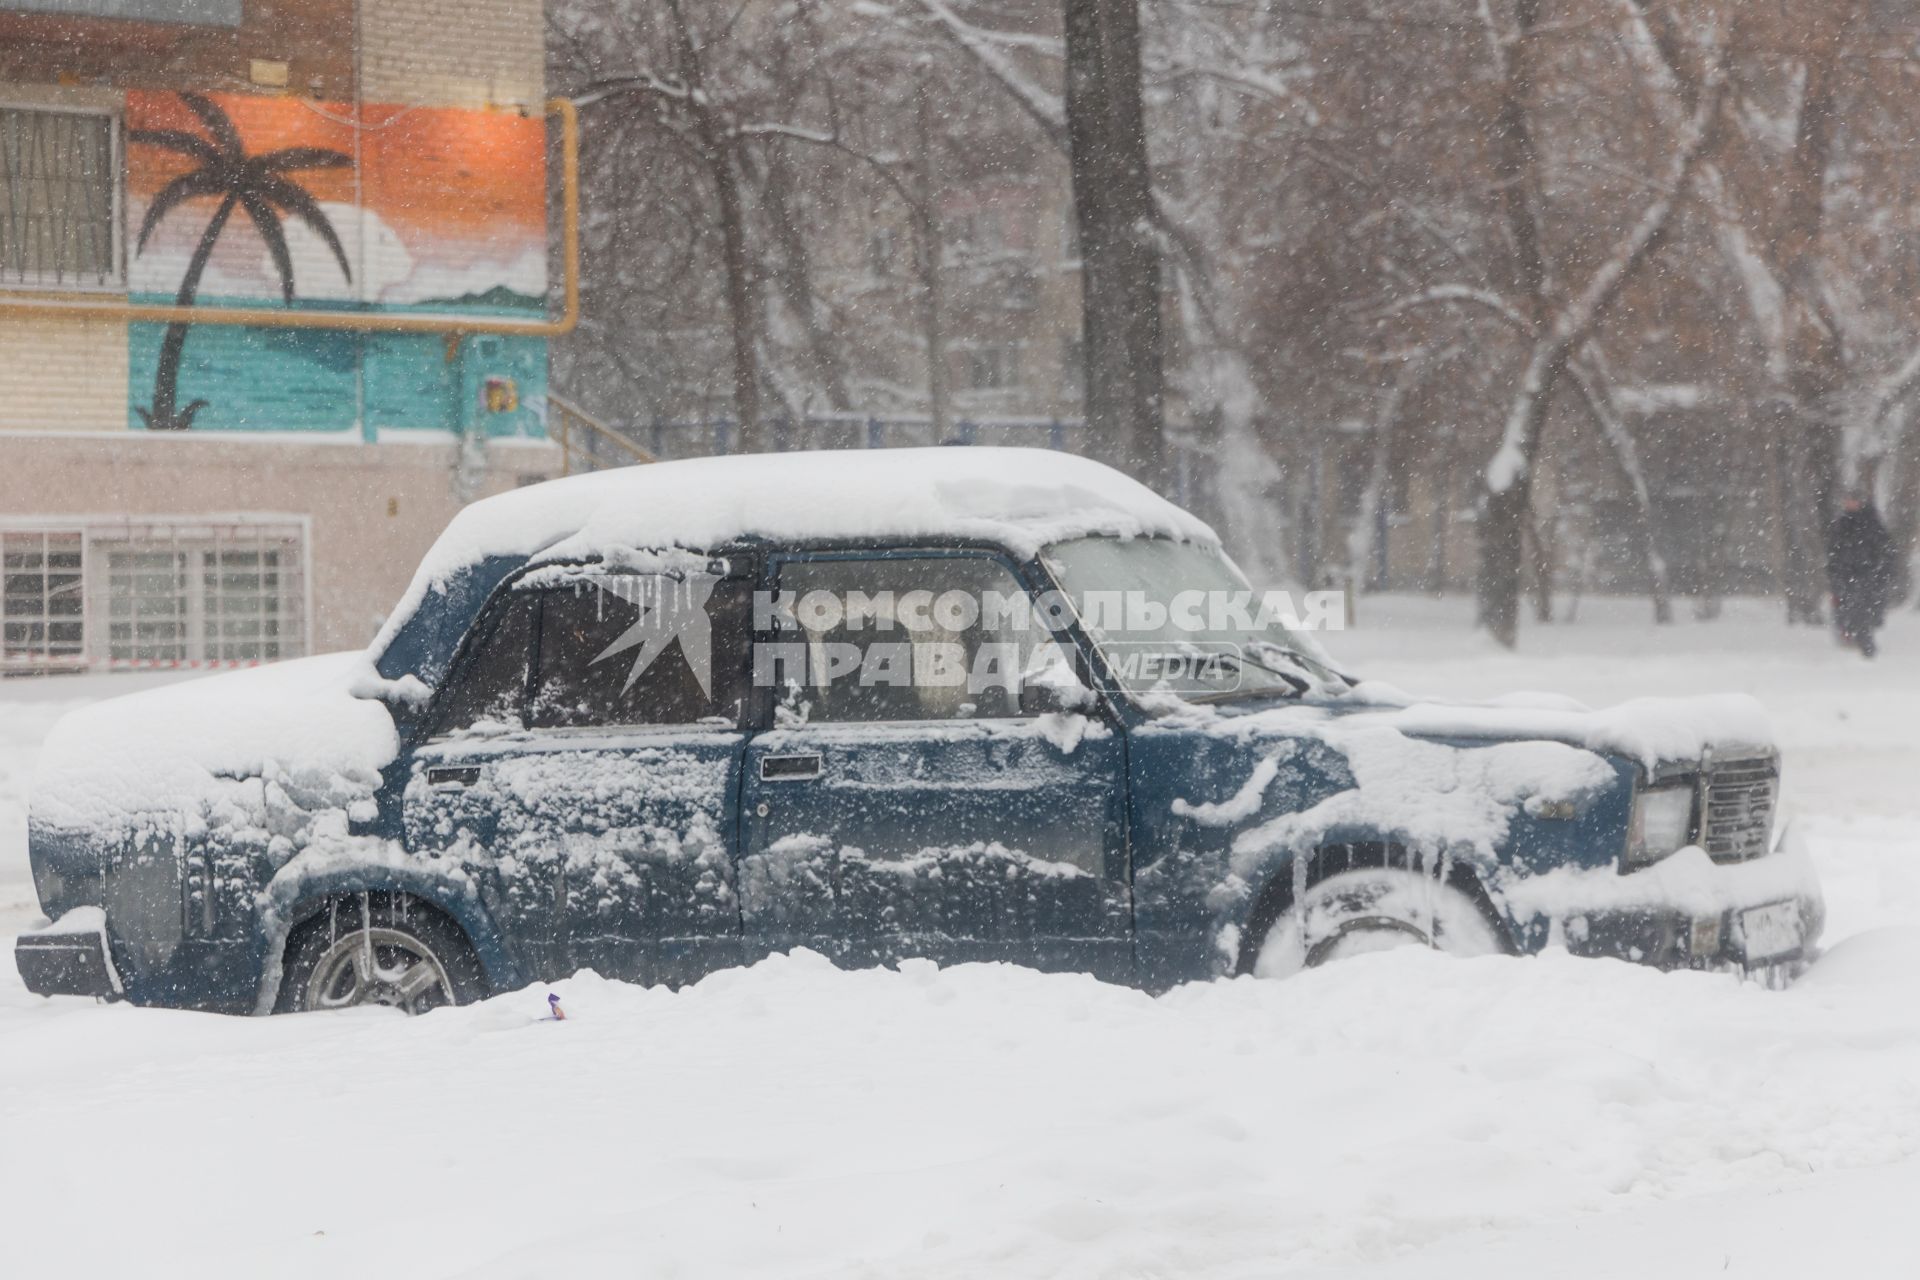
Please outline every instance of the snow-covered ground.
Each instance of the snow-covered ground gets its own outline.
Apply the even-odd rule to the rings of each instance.
[[[0,1274],[331,1275],[372,1270],[412,1276],[1592,1276],[1908,1276],[1920,1266],[1920,785],[1920,614],[1900,615],[1874,665],[1839,650],[1824,634],[1784,629],[1772,604],[1733,603],[1718,622],[1653,629],[1638,602],[1584,602],[1579,626],[1531,630],[1514,656],[1469,631],[1463,602],[1368,598],[1354,632],[1325,639],[1352,668],[1420,692],[1469,697],[1537,687],[1601,704],[1643,694],[1747,690],[1767,704],[1785,751],[1788,802],[1807,834],[1829,896],[1828,955],[1790,991],[1564,957],[1457,961],[1413,951],[1363,957],[1280,984],[1245,980],[1185,988],[1158,999],[1082,979],[983,966],[840,974],[810,956],[785,957],[672,994],[579,977],[560,985],[569,1020],[543,1022],[546,987],[411,1021],[375,1010],[259,1021],[31,998],[0,963]],[[21,808],[35,745],[61,709],[130,686],[103,678],[0,685],[0,933],[32,919]]]

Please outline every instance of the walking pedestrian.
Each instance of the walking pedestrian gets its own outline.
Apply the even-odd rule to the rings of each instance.
[[[1836,626],[1843,642],[1858,649],[1869,659],[1877,653],[1874,632],[1884,623],[1887,602],[1893,584],[1895,557],[1892,539],[1865,491],[1852,490],[1843,498],[1842,509],[1828,528],[1826,543],[1828,575]]]

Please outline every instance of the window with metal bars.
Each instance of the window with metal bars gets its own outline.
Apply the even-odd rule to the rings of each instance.
[[[304,655],[308,645],[306,530],[298,523],[179,519],[0,528],[0,671],[76,669],[98,663],[111,665],[230,664],[274,661]]]
[[[272,660],[286,655],[282,626],[289,602],[282,583],[280,550],[268,548],[217,548],[202,552],[203,645],[206,658],[219,661]]]
[[[7,665],[44,667],[80,662],[85,652],[83,572],[84,552],[82,533],[75,531],[0,532],[0,661]]]
[[[104,610],[107,622],[106,658],[115,662],[252,662],[297,656],[304,650],[304,592],[298,541],[236,529],[230,538],[208,540],[150,537],[103,545],[106,568]]]
[[[108,656],[115,660],[154,661],[183,661],[189,657],[188,628],[190,609],[188,551],[118,549],[107,552],[108,580]]]
[[[118,285],[121,275],[119,220],[116,215],[119,180],[117,120],[106,114],[0,106],[0,285],[103,287]]]

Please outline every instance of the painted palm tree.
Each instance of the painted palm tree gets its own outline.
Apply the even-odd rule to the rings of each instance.
[[[191,305],[218,239],[236,209],[244,211],[261,234],[276,268],[286,303],[294,299],[293,264],[281,222],[282,215],[298,217],[329,246],[346,280],[351,281],[350,267],[340,239],[314,197],[286,175],[298,171],[352,167],[352,157],[337,150],[315,147],[289,147],[249,157],[232,120],[216,103],[197,93],[183,92],[178,95],[205,127],[205,135],[178,130],[131,130],[129,141],[159,147],[190,157],[198,166],[172,180],[153,197],[139,230],[136,252],[142,251],[154,229],[167,214],[187,200],[216,196],[220,201],[188,263],[175,300],[179,306]],[[197,398],[182,408],[177,407],[179,369],[189,324],[169,323],[162,342],[152,407],[136,409],[149,429],[186,430],[207,401]]]

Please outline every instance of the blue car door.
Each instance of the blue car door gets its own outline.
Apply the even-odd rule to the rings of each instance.
[[[749,584],[698,570],[636,573],[581,566],[537,571],[506,587],[476,627],[431,714],[429,737],[413,750],[404,795],[404,828],[410,853],[450,857],[473,870],[487,904],[528,973],[554,977],[581,967],[636,981],[684,981],[739,958],[740,922],[735,873]]]
[[[1031,605],[1009,561],[982,552],[928,552],[908,555],[818,554],[776,558],[772,572],[779,600],[797,602],[757,644],[755,680],[776,686],[773,723],[749,742],[743,771],[742,918],[750,950],[813,947],[849,964],[878,963],[913,954],[943,961],[997,960],[1125,977],[1132,967],[1124,801],[1125,739],[1093,706],[1071,713],[1022,712],[1019,677],[1049,650],[1058,664],[1051,634],[1038,618],[1017,616]]]

